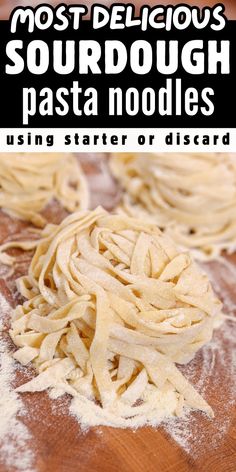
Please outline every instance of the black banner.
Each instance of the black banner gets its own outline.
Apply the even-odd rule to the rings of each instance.
[[[209,27],[199,30],[191,26],[182,31],[174,30],[169,31],[148,29],[142,32],[138,26],[131,29],[113,30],[106,27],[93,31],[89,20],[83,20],[77,32],[69,26],[65,31],[57,31],[52,27],[44,31],[36,30],[30,34],[24,24],[20,25],[15,33],[10,33],[10,21],[0,21],[0,101],[1,105],[0,128],[19,128],[23,126],[46,128],[68,127],[85,128],[169,128],[226,128],[235,127],[236,91],[236,21],[227,21],[222,31],[214,31]],[[127,64],[121,73],[105,73],[106,41],[122,41],[127,50]],[[152,53],[152,66],[150,71],[144,74],[137,74],[132,70],[130,53],[132,45],[136,41],[146,41],[148,54]],[[87,74],[80,71],[81,55],[80,42],[91,40],[100,44],[101,56],[97,63],[101,72],[88,70]],[[65,46],[68,41],[73,42],[75,63],[72,72],[60,75],[53,69],[53,49],[55,41],[62,41],[62,63],[66,64]],[[168,56],[169,41],[178,41],[177,71],[170,74],[164,74],[156,69],[158,51],[163,54],[164,45],[159,42],[163,40],[166,44],[165,56]],[[218,62],[217,73],[213,73],[209,42],[217,41],[216,50],[222,41],[230,41],[230,69],[228,73],[222,72],[222,65]],[[30,44],[34,41],[45,42],[48,50],[48,68],[45,72],[36,74],[29,71],[32,51]],[[189,73],[183,63],[182,52],[185,44],[194,40],[203,41],[204,48],[193,50],[190,55],[192,67],[199,59],[200,69],[205,69],[203,73]],[[14,55],[6,49],[8,42],[17,40],[22,42],[22,48],[16,49],[18,55],[17,60],[23,71],[14,74]],[[41,58],[43,49],[36,53],[36,67],[43,59],[47,62],[47,57]],[[91,87],[97,90],[92,104]],[[114,51],[114,65],[119,60]],[[8,64],[11,73],[5,73]],[[166,64],[171,61],[171,57],[166,58]],[[115,93],[108,90],[119,88]]]

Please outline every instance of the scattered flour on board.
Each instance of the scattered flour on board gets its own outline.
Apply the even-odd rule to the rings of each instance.
[[[15,392],[11,385],[14,380],[15,374],[15,363],[9,352],[7,339],[4,338],[4,320],[3,316],[9,317],[11,308],[5,298],[0,293],[0,312],[1,316],[0,323],[0,463],[6,467],[8,471],[12,470],[21,472],[33,472],[34,455],[29,446],[30,435],[26,427],[17,417],[17,413],[25,414],[24,406],[20,398]]]
[[[154,418],[153,425],[154,429],[159,426],[164,428],[165,432],[190,456],[194,459],[200,455],[206,454],[207,452],[220,446],[224,439],[230,426],[232,417],[232,412],[236,399],[236,332],[232,332],[232,322],[226,321],[215,334],[213,340],[201,350],[194,360],[182,369],[185,375],[193,384],[198,391],[207,398],[209,394],[209,402],[213,397],[214,401],[212,406],[215,411],[215,418],[211,420],[203,414],[190,411],[180,418],[176,418],[163,421]],[[72,400],[69,411],[77,420],[80,425],[82,433],[86,433],[89,429],[88,423],[92,423],[96,424],[94,414],[84,406],[82,411],[82,406]],[[61,392],[51,391],[50,397],[56,399]],[[60,413],[61,402],[55,408],[55,412]],[[97,429],[97,434],[103,434],[103,429]],[[216,398],[211,392],[217,391]],[[61,414],[69,414],[65,410]],[[133,431],[138,435],[138,430]],[[209,439],[209,430],[210,432],[210,442]]]
[[[232,411],[236,401],[236,332],[232,330],[232,323],[227,322],[221,326],[211,342],[202,349],[200,354],[188,365],[182,369],[185,375],[194,385],[197,390],[207,399],[207,393],[216,391],[217,395],[214,399],[214,404],[212,404],[210,395],[209,401],[215,412],[215,417],[212,421],[203,417],[199,428],[199,414],[188,413],[184,418],[167,421],[164,426],[166,431],[179,445],[183,449],[193,457],[197,456],[220,446],[230,426],[232,418]],[[211,440],[209,443],[209,425],[211,429]],[[196,380],[196,371],[200,373],[199,377]],[[202,427],[206,423],[206,428]],[[201,366],[199,370],[199,363]],[[224,375],[225,379],[221,377]]]
[[[211,422],[211,434],[209,442],[209,421],[206,417],[201,419],[201,427],[199,427],[199,414],[190,413],[181,419],[167,421],[164,426],[165,430],[183,450],[189,454],[192,458],[218,447],[222,443],[229,429],[232,419],[232,412],[235,407],[236,399],[236,317],[234,321],[227,320],[219,329],[215,331],[212,341],[205,346],[197,355],[194,360],[182,369],[189,381],[193,383],[197,390],[207,399],[207,394],[209,394],[209,400],[214,399],[214,404],[211,404],[215,412],[215,417]],[[232,294],[232,288],[236,283],[236,266],[222,258],[219,261],[212,264],[204,264],[204,269],[207,273],[215,290],[221,298],[224,303],[224,309],[226,314],[235,317],[236,311],[236,292]],[[199,372],[198,378],[195,374]],[[203,427],[206,421],[206,428]]]

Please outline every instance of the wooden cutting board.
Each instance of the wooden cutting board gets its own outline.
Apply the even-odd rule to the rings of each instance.
[[[199,412],[193,412],[184,420],[175,420],[157,429],[143,428],[136,431],[114,429],[106,427],[93,428],[86,432],[81,431],[78,422],[68,414],[69,397],[53,401],[49,399],[47,393],[22,394],[27,413],[18,417],[27,427],[31,436],[28,446],[34,455],[33,468],[35,472],[182,472],[236,472],[236,414],[235,405],[236,383],[236,367],[232,361],[233,350],[236,346],[236,323],[229,321],[216,333],[215,341],[198,353],[195,359],[182,370],[212,406],[215,412],[215,419],[211,420]],[[80,159],[87,174],[92,191],[92,205],[102,204],[111,209],[119,197],[119,190],[107,171],[107,158],[102,156],[81,155]],[[226,264],[212,263],[206,267],[214,282],[215,288],[225,303],[226,310],[232,314],[236,305],[236,255],[230,257]],[[26,272],[30,255],[20,254],[18,272],[9,278],[0,266],[0,291],[13,307],[17,302],[14,278]],[[13,237],[24,237],[27,233],[27,225],[0,213],[0,242]],[[45,212],[50,220],[60,220],[63,214],[60,208],[54,204]],[[25,381],[29,373],[34,374],[30,368],[23,368],[17,374],[15,385],[19,385]],[[0,472],[15,472],[14,468],[7,467],[0,461]]]

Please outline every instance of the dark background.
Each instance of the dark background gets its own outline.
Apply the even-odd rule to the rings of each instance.
[[[158,31],[158,37],[156,31],[144,32],[132,29],[132,38],[128,30],[117,31],[101,30],[96,32],[96,40],[100,40],[101,44],[107,39],[116,39],[124,41],[128,45],[136,39],[145,39],[153,42],[157,39],[178,39],[181,45],[191,39],[231,39],[232,46],[231,57],[231,75],[201,76],[193,76],[180,69],[172,78],[174,83],[176,78],[182,78],[183,91],[190,87],[195,87],[200,91],[207,86],[216,90],[213,99],[215,107],[214,115],[206,117],[200,113],[192,117],[187,115],[177,116],[161,116],[157,113],[150,117],[141,114],[131,117],[123,113],[122,117],[108,117],[108,87],[120,87],[125,90],[132,86],[136,87],[141,90],[146,87],[151,87],[155,89],[165,86],[167,77],[162,76],[154,70],[150,74],[143,76],[137,76],[127,69],[121,74],[110,76],[79,75],[76,71],[66,76],[60,76],[52,72],[39,76],[35,76],[26,72],[15,76],[4,75],[5,53],[5,45],[11,38],[7,21],[1,21],[0,34],[0,96],[2,112],[0,116],[0,127],[22,127],[22,87],[35,87],[38,91],[44,87],[49,87],[55,90],[61,86],[71,88],[73,80],[79,80],[79,85],[84,89],[90,86],[98,89],[99,117],[74,116],[72,112],[69,116],[62,117],[55,115],[51,117],[29,117],[29,127],[123,127],[142,127],[207,127],[235,127],[234,111],[236,106],[236,94],[235,90],[236,76],[236,46],[236,21],[230,21],[226,28],[221,32],[217,33],[209,29],[202,31],[197,31],[189,29],[183,32],[173,32]],[[25,34],[22,27],[22,32],[15,35],[18,39],[22,38],[26,44],[33,39],[42,39],[49,43],[54,39],[76,39],[76,33],[67,31],[62,33],[57,33],[54,29],[32,35]],[[7,18],[13,7],[22,5],[21,1],[0,1],[0,18]],[[225,2],[227,16],[236,19],[236,0]],[[78,39],[92,39],[87,22],[83,22]],[[134,2],[138,9],[141,4],[177,4],[181,2],[168,1],[158,2],[149,1],[147,2]],[[186,1],[185,3],[200,6],[213,5],[218,2],[208,1],[209,2],[198,1],[194,2]],[[91,2],[71,1],[67,3],[79,3],[91,5]],[[27,3],[33,7],[42,2],[36,1]],[[55,6],[58,1],[46,2]],[[100,2],[107,5],[112,2]]]
[[[45,74],[37,76],[25,71],[17,75],[8,75],[4,73],[5,63],[10,61],[5,57],[5,44],[11,39],[23,39],[25,46],[33,39],[41,39],[49,44],[56,39],[92,39],[88,20],[82,23],[79,36],[73,31],[56,32],[53,28],[43,32],[39,31],[29,35],[22,26],[14,36],[9,31],[9,21],[1,21],[0,30],[0,100],[3,113],[0,114],[0,127],[7,128],[22,127],[22,87],[33,87],[40,91],[43,87],[49,87],[55,90],[60,87],[70,88],[73,81],[78,81],[84,91],[87,87],[95,87],[98,92],[98,116],[75,116],[72,111],[72,97],[68,102],[71,106],[71,112],[66,116],[39,116],[29,117],[29,127],[100,127],[129,127],[134,128],[181,127],[226,128],[235,127],[235,121],[233,111],[236,107],[236,93],[235,89],[236,77],[236,47],[236,21],[229,21],[222,32],[215,32],[209,28],[200,31],[190,28],[182,32],[174,30],[170,32],[153,30],[142,33],[139,28],[132,28],[132,36],[129,30],[116,30],[103,29],[96,31],[96,39],[103,45],[105,40],[110,39],[122,40],[127,46],[137,39],[143,39],[154,43],[158,39],[178,39],[180,46],[192,39],[203,39],[206,43],[210,39],[230,39],[232,48],[231,53],[231,75],[207,75],[190,75],[180,68],[177,73],[171,76],[172,79],[181,78],[184,90],[190,87],[195,87],[200,91],[206,87],[211,87],[215,92],[213,99],[215,106],[215,113],[210,116],[205,116],[200,113],[191,117],[182,112],[182,116],[175,116],[175,109],[172,116],[159,116],[158,111],[150,117],[146,116],[141,112],[135,116],[130,116],[124,112],[122,116],[108,116],[108,87],[120,87],[125,90],[130,87],[136,87],[139,91],[149,86],[156,90],[165,85],[167,76],[160,75],[155,68],[148,75],[140,76],[133,73],[128,66],[122,74],[112,75],[95,75],[91,74],[79,75],[77,67],[73,73],[66,75],[59,75],[53,72],[52,68]]]

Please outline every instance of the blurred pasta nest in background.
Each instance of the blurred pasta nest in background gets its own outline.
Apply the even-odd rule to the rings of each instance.
[[[31,222],[36,226],[43,227],[47,222],[41,213],[53,199],[57,200],[68,212],[87,209],[89,202],[89,195],[86,180],[75,155],[63,153],[0,153],[0,207],[13,216]]]
[[[169,154],[119,154],[113,155],[110,165],[113,173],[116,177],[124,191],[121,204],[119,210],[131,216],[139,217],[149,222],[154,223],[172,237],[179,247],[195,250],[195,255],[199,258],[213,258],[218,256],[222,250],[226,250],[230,253],[236,249],[236,162],[235,155],[225,154],[195,154]]]

